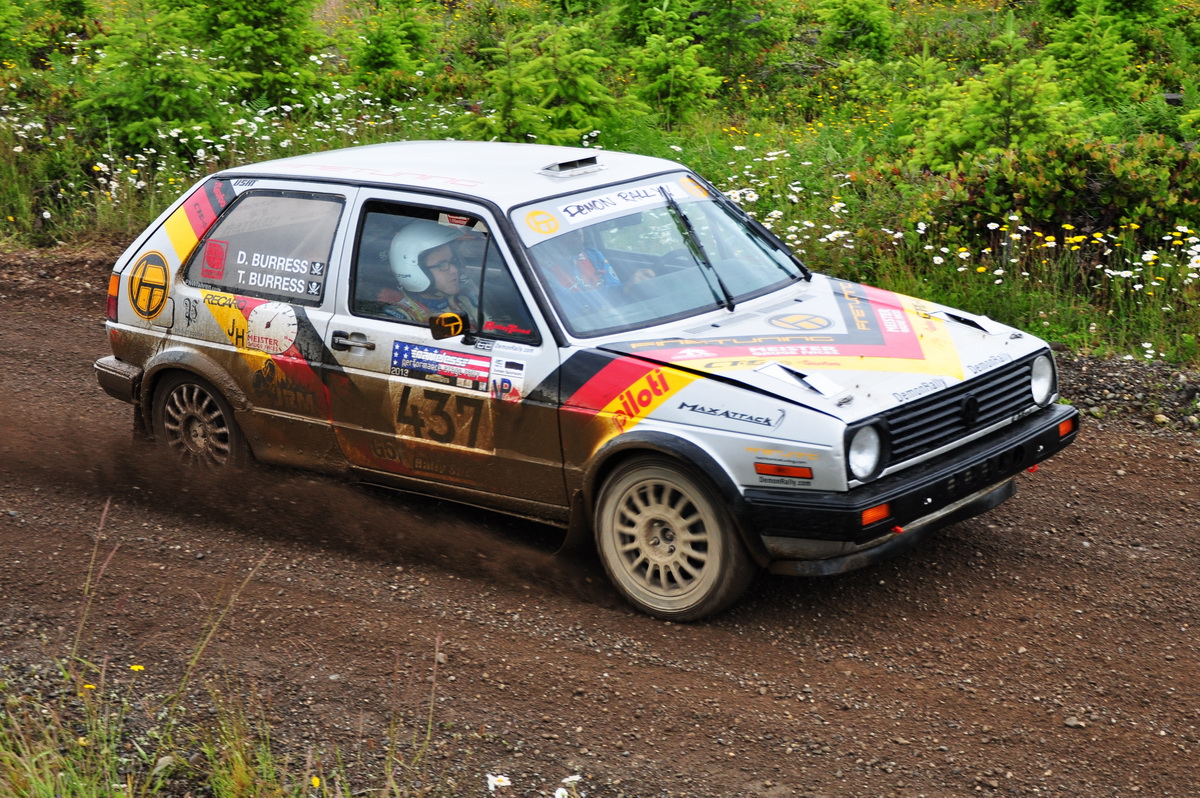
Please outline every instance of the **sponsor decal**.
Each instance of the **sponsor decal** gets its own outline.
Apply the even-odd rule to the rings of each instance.
[[[690,194],[699,198],[707,198],[710,194],[703,186],[694,179],[690,177],[684,177],[679,181],[684,190]]]
[[[749,347],[749,352],[756,357],[767,358],[821,357],[837,356],[839,352],[837,346],[827,345],[791,345],[789,346],[771,346]]]
[[[943,322],[922,314],[927,305],[917,300],[867,286],[838,281],[827,282],[828,296],[840,310],[837,316],[794,313],[781,314],[766,319],[773,326],[793,332],[774,335],[749,335],[712,338],[681,338],[652,340],[615,345],[611,348],[652,356],[658,360],[684,363],[699,370],[719,372],[759,368],[773,361],[797,370],[842,369],[889,372],[913,372],[961,379],[963,367],[952,339]]]
[[[220,280],[224,278],[226,258],[229,242],[210,239],[205,245],[200,275],[207,279]]]
[[[228,294],[203,291],[205,304],[211,307],[226,308],[232,307],[242,310],[247,308],[248,302],[246,298]]]
[[[774,428],[779,426],[785,416],[784,410],[780,410],[771,415],[762,415],[745,413],[740,411],[726,409],[719,406],[708,406],[703,404],[684,402],[679,402],[678,409],[711,417]]]
[[[788,487],[797,487],[806,486],[811,484],[811,479],[776,476],[769,476],[758,474],[758,484]]]
[[[641,378],[618,396],[614,403],[609,403],[612,420],[617,429],[623,431],[646,416],[674,392],[668,382],[667,377],[661,369],[653,369],[650,373]]]
[[[900,391],[892,391],[892,396],[898,403],[902,403],[911,401],[945,389],[949,384],[947,380],[940,378],[934,378],[922,382],[910,388]]]
[[[907,333],[911,331],[906,317],[902,310],[896,308],[886,307],[877,307],[876,313],[885,331],[889,333]]]
[[[199,316],[199,305],[198,301],[192,298],[185,298],[183,303],[184,309],[184,319],[187,327],[191,327],[197,320]]]
[[[507,341],[491,341],[488,346],[480,346],[480,342],[487,339],[481,339],[476,344],[476,348],[497,352],[502,352],[514,354],[529,354],[537,352],[537,348],[531,345]]]
[[[973,376],[978,375],[993,370],[1009,363],[1012,359],[1011,355],[1004,353],[997,353],[981,361],[967,366],[967,371]]]
[[[794,313],[773,317],[768,320],[771,325],[785,329],[803,331],[822,330],[832,326],[832,321],[825,317],[801,313]]]
[[[311,417],[315,417],[323,413],[318,394],[313,391],[311,386],[298,382],[290,376],[273,360],[264,359],[259,369],[254,372],[252,380],[252,388],[260,403],[278,409]]]
[[[484,323],[483,327],[483,331],[488,332],[496,332],[506,334],[527,336],[532,334],[532,330],[522,328],[515,324],[500,324],[494,321],[489,320]]]
[[[271,354],[281,354],[289,350],[297,339],[298,331],[298,323],[295,311],[291,306],[284,303],[270,301],[256,306],[247,315],[247,331],[246,342],[248,347],[261,350]]]
[[[525,218],[526,223],[529,228],[535,232],[546,235],[552,234],[558,231],[559,224],[556,218],[548,212],[541,210],[529,211]]]
[[[762,461],[781,461],[787,463],[798,461],[816,461],[820,459],[820,455],[816,453],[754,447],[746,447],[746,451]]]
[[[639,359],[627,358],[610,359],[597,353],[585,351],[569,360],[563,378],[563,393],[568,395],[563,408],[574,416],[599,425],[598,434],[602,442],[613,435],[633,428],[678,392],[703,376],[660,368]]]
[[[559,215],[573,225],[598,217],[663,201],[662,190],[666,190],[673,198],[680,199],[685,198],[674,184],[663,184],[622,190],[594,196],[579,200],[560,206],[557,210]]]
[[[398,376],[417,379],[449,385],[456,384],[469,390],[488,391],[492,358],[396,341],[393,345],[390,374]]]
[[[525,362],[497,357],[492,359],[490,378],[490,394],[493,399],[509,402],[520,402],[524,395]]]
[[[130,273],[128,288],[130,302],[136,314],[143,319],[152,320],[162,312],[167,300],[169,281],[167,262],[162,253],[154,251],[143,254]]]

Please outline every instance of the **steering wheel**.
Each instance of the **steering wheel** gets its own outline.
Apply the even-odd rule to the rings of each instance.
[[[667,271],[678,271],[695,265],[696,260],[691,250],[685,247],[679,247],[661,255],[656,259],[652,268],[655,272],[660,273]]]

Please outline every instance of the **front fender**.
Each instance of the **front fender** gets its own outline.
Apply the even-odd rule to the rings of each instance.
[[[744,523],[746,504],[741,491],[721,465],[706,451],[696,443],[669,433],[656,430],[635,430],[610,440],[596,452],[584,469],[581,490],[573,497],[571,519],[567,540],[563,545],[564,549],[580,545],[584,539],[594,538],[593,519],[596,496],[608,475],[620,463],[639,454],[655,454],[665,456],[677,462],[680,467],[706,478],[716,489],[730,511],[738,534],[756,563],[764,567],[771,561],[760,535]]]

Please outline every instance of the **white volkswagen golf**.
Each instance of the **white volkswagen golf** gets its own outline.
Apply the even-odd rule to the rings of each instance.
[[[930,529],[984,512],[1014,494],[1015,476],[1067,446],[1077,434],[1078,413],[1059,401],[1054,362],[1045,342],[983,317],[810,272],[781,242],[696,174],[676,162],[601,150],[447,141],[396,143],[324,152],[230,169],[200,181],[142,234],[114,266],[106,314],[113,355],[95,363],[99,382],[110,395],[135,405],[138,428],[189,463],[222,468],[250,459],[324,471],[560,524],[572,540],[591,540],[615,586],[634,606],[661,619],[695,620],[725,608],[741,594],[758,568],[796,575],[835,574],[910,548]]]

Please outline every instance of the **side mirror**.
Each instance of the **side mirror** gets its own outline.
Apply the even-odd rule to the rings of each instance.
[[[471,343],[472,339],[470,329],[469,320],[457,312],[445,312],[429,318],[428,322],[434,339],[439,340],[455,337],[462,336],[464,343]]]

